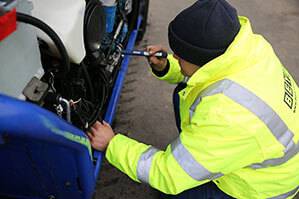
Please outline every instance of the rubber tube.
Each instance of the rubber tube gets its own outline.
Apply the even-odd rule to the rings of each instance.
[[[69,72],[70,68],[70,60],[68,54],[64,45],[62,41],[56,33],[52,28],[42,21],[32,16],[22,13],[17,12],[17,21],[20,22],[24,23],[29,24],[40,29],[41,30],[49,36],[56,46],[63,60],[63,64],[64,70],[65,73]]]

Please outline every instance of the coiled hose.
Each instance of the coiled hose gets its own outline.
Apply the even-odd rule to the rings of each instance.
[[[70,60],[66,49],[62,41],[56,33],[52,28],[42,21],[32,16],[22,13],[17,12],[17,21],[20,22],[24,23],[29,24],[40,29],[41,30],[49,36],[56,46],[60,54],[63,61],[63,71],[65,74],[69,72],[70,68]]]

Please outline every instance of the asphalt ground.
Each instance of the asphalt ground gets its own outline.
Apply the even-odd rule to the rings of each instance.
[[[142,142],[153,145],[163,150],[178,134],[175,124],[172,102],[172,94],[174,86],[158,80],[151,75],[147,62],[144,58],[139,57],[132,59],[129,68],[119,105],[114,125],[116,131],[125,134]],[[237,9],[240,15],[249,17],[255,32],[261,34],[272,44],[275,51],[282,62],[291,73],[299,84],[299,0],[291,0],[229,0]],[[102,168],[100,177],[97,184],[97,199],[153,199],[158,197],[158,192],[150,188],[146,185],[136,183],[104,161]],[[187,0],[181,1],[175,0],[150,0],[150,8],[148,29],[143,41],[135,47],[141,49],[150,44],[160,44],[168,46],[167,31],[168,23],[183,9],[195,2],[194,0]]]

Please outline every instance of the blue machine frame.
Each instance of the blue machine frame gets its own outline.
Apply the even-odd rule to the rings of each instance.
[[[41,198],[56,199],[89,199],[92,197],[99,174],[103,156],[102,152],[92,151],[90,144],[84,132],[76,128],[58,117],[54,114],[35,105],[8,97],[0,94],[0,196],[7,196],[15,198],[34,199]],[[118,74],[104,119],[111,124],[114,118],[117,106],[130,59],[130,56],[125,56],[122,62],[120,70]],[[140,15],[137,20],[137,25],[130,35],[126,50],[132,50],[135,44],[142,18]]]

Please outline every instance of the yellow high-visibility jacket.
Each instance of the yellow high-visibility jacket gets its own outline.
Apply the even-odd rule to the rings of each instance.
[[[299,189],[299,109],[298,105],[299,91],[295,81],[283,66],[275,54],[270,44],[261,36],[253,33],[248,19],[240,16],[241,29],[233,42],[224,54],[203,66],[188,80],[186,88],[179,93],[180,99],[180,111],[182,132],[163,152],[151,146],[143,144],[119,134],[113,138],[107,149],[106,156],[109,162],[125,173],[135,181],[148,183],[153,187],[167,194],[177,194],[183,191],[203,184],[212,181],[225,193],[235,198],[286,198],[294,196]],[[160,79],[173,83],[177,83],[183,80],[179,65],[173,57],[169,56],[170,67],[168,73]]]

